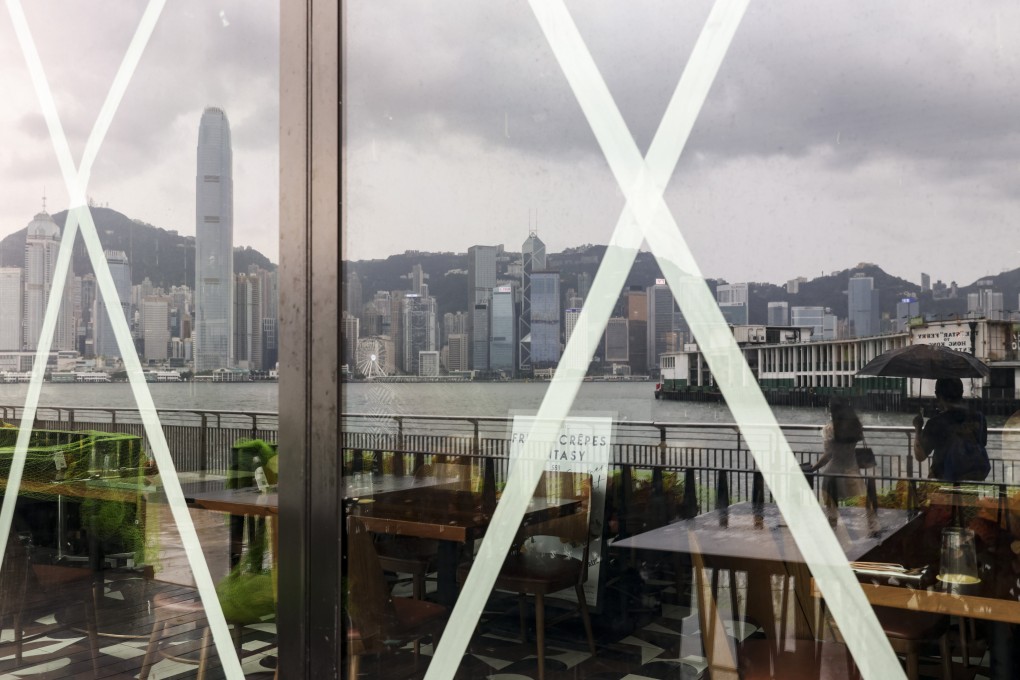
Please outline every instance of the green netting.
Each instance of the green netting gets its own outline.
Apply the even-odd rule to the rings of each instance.
[[[31,498],[52,498],[59,493],[59,487],[52,492],[48,487],[57,483],[100,479],[121,478],[130,485],[141,477],[147,464],[142,439],[136,435],[95,431],[67,431],[33,430],[30,436],[19,496]],[[1,427],[0,432],[0,479],[8,479],[13,459],[18,432],[17,428]]]

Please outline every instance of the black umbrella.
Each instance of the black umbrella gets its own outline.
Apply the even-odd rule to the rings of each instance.
[[[976,378],[987,377],[990,372],[988,366],[972,355],[942,346],[918,344],[896,349],[884,353],[871,361],[858,371],[857,376],[881,376],[934,379],[943,378]]]

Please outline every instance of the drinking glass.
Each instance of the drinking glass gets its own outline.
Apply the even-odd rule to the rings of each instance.
[[[942,540],[940,568],[937,578],[951,590],[956,590],[962,587],[979,583],[974,534],[972,530],[960,528],[947,528],[942,531]]]

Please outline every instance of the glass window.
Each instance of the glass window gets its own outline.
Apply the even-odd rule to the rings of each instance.
[[[0,234],[0,480],[4,489],[0,517],[0,628],[0,675],[12,677],[112,677],[271,676],[277,664],[278,476],[285,453],[278,445],[279,279],[279,106],[280,8],[274,3],[142,3],[103,7],[11,2],[0,16],[1,78],[11,103],[0,116],[8,159],[4,171],[4,226]]]
[[[1017,48],[1002,37],[1017,29],[1015,12],[971,3],[936,8],[883,3],[762,5],[727,1],[607,3],[360,3],[345,12],[343,261],[341,442],[348,672],[374,677],[620,677],[852,677],[855,667],[864,677],[952,677],[974,662],[998,678],[1020,673],[1016,457],[1014,431],[1020,418],[1019,287],[1011,227],[1017,213],[1013,125]]]

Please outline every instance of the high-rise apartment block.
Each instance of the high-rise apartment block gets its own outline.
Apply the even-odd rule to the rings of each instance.
[[[201,118],[197,148],[196,201],[196,222],[194,352],[194,369],[199,372],[234,366],[234,296],[232,154],[229,121],[221,108],[207,108]]]
[[[850,278],[848,284],[848,318],[851,337],[864,337],[876,335],[880,332],[879,292],[874,287],[874,279],[859,273]]]

